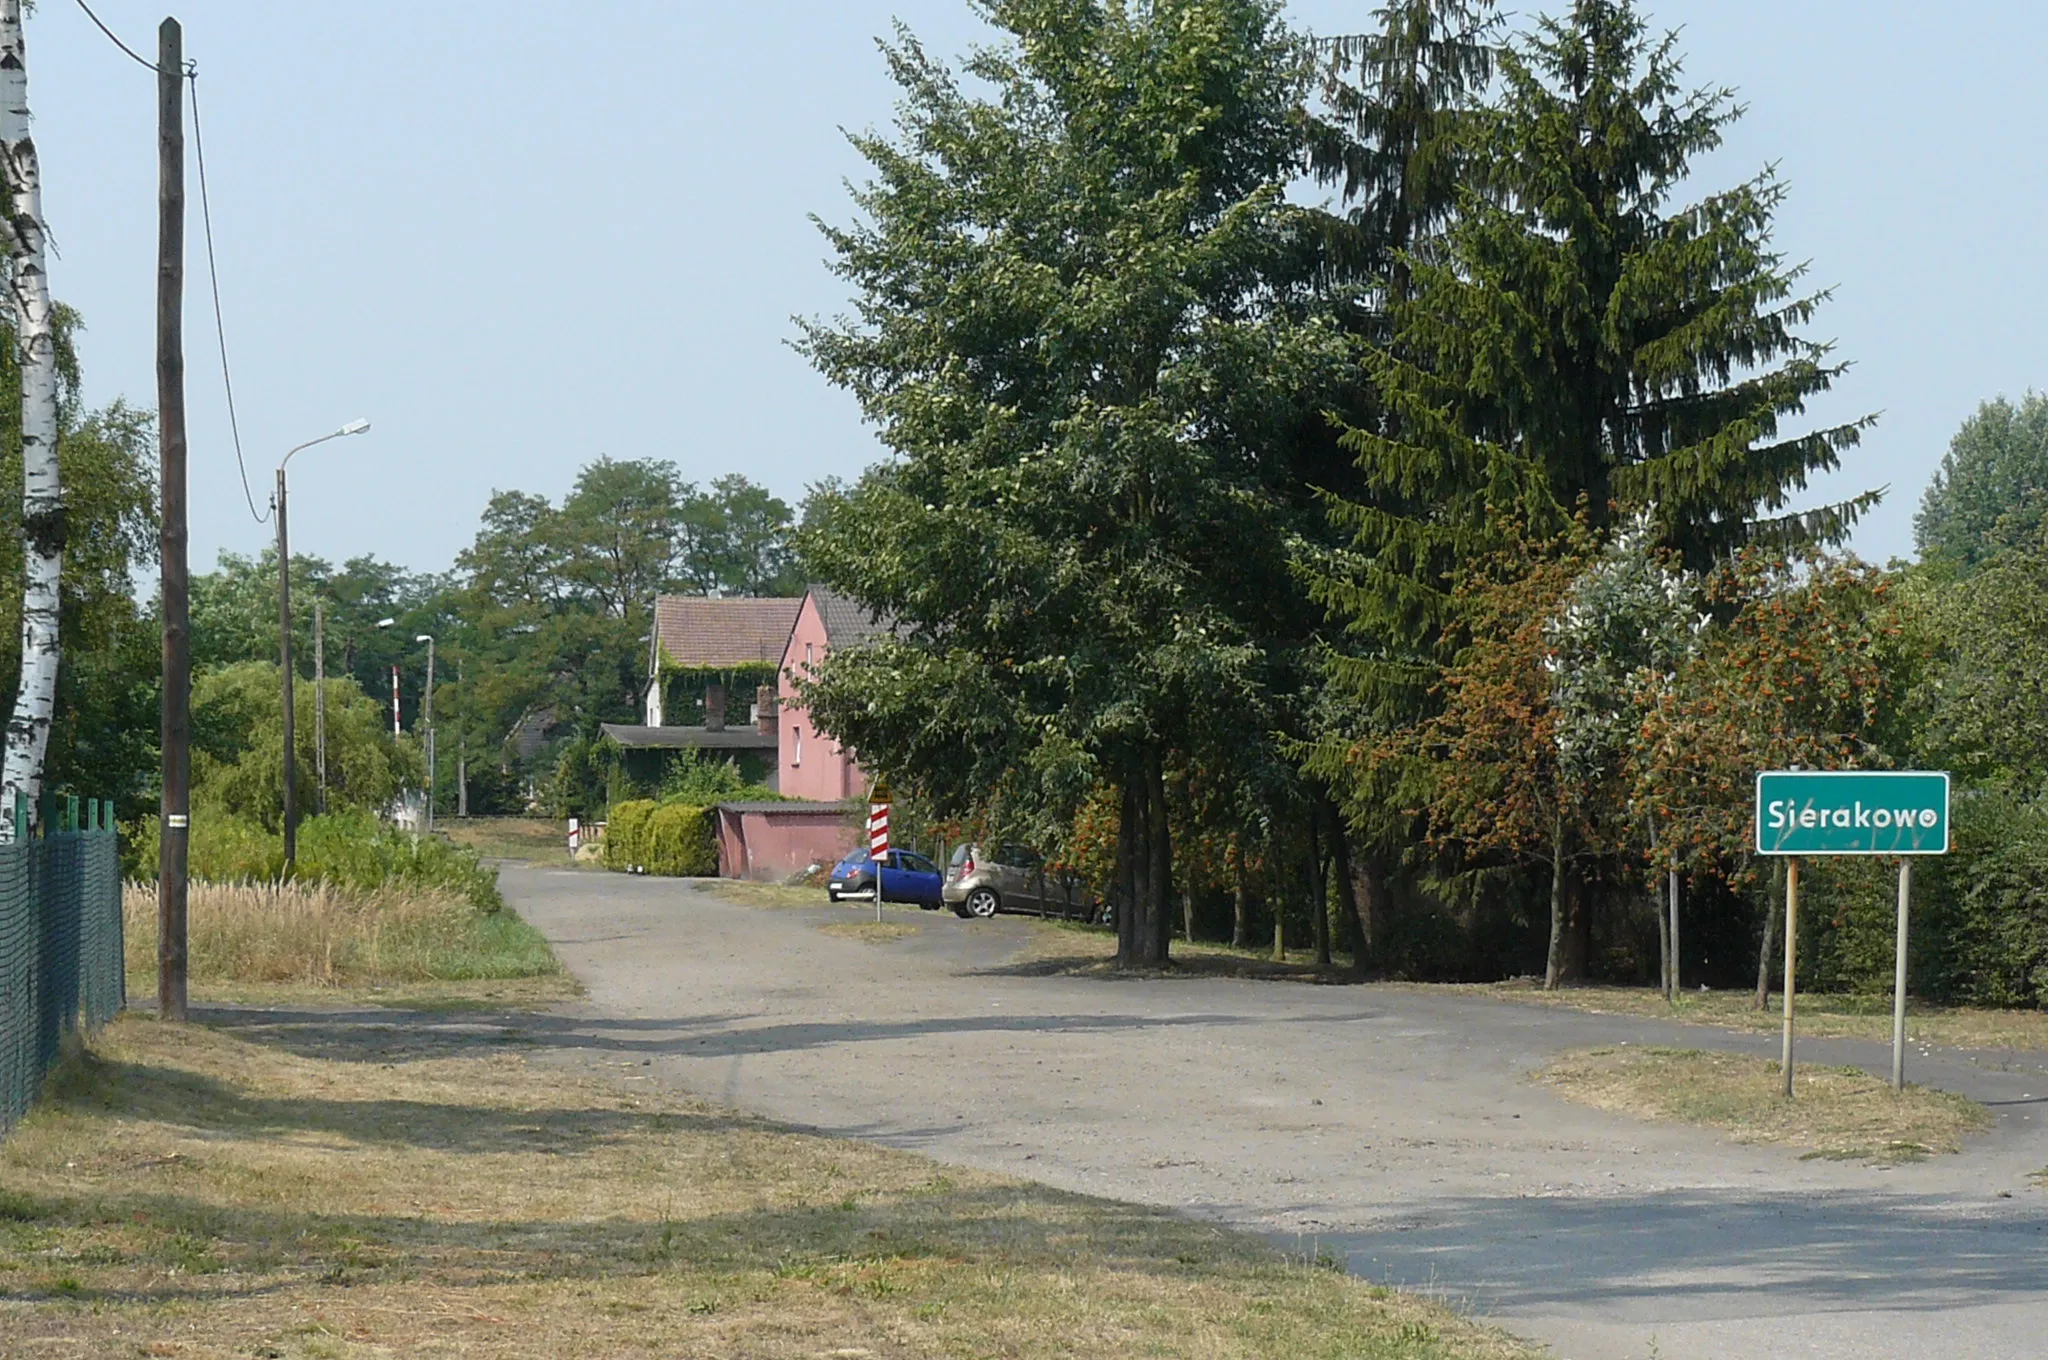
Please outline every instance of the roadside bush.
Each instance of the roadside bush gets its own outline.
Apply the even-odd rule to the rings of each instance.
[[[650,800],[633,800],[614,805],[607,822],[604,845],[605,868],[617,871],[639,871],[662,876],[692,877],[711,876],[718,872],[713,808],[682,803],[657,803]]]
[[[2048,805],[1999,790],[1984,790],[1956,796],[1952,853],[1931,867],[1929,897],[1943,914],[1929,950],[1929,964],[1936,969],[1938,994],[1963,1003],[2005,1007],[2048,1006]],[[1916,887],[1916,920],[1922,896]]]
[[[652,800],[628,800],[613,805],[607,814],[603,844],[604,868],[614,871],[629,872],[642,862],[639,857],[644,848],[645,827],[658,805]]]
[[[502,908],[495,872],[470,851],[436,837],[416,836],[398,830],[363,812],[343,812],[310,818],[300,825],[294,879],[304,883],[323,883],[365,894],[390,887],[446,892],[463,898],[481,912]],[[192,819],[189,870],[192,879],[224,884],[277,882],[284,874],[281,838],[253,818],[196,809]],[[153,877],[158,856],[156,819],[145,819],[138,825],[131,862],[142,877]]]
[[[2048,807],[1998,788],[1956,792],[1950,855],[1915,863],[1909,985],[1916,994],[1942,1002],[2011,1008],[2048,1005]],[[1896,860],[1847,858],[1807,860],[1802,872],[1801,985],[1824,991],[1887,994],[1893,986],[1896,932]]]

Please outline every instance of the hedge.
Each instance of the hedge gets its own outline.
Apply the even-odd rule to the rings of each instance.
[[[650,800],[630,800],[614,805],[609,813],[604,839],[604,865],[609,870],[681,877],[706,877],[718,874],[713,808],[679,803],[660,803]]]

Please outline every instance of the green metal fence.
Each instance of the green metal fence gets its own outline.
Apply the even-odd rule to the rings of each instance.
[[[105,1024],[126,1004],[120,862],[111,802],[72,798],[46,803],[42,834],[26,833],[26,805],[15,808],[16,838],[0,847],[0,1134],[11,1128],[34,1100],[68,1033]]]

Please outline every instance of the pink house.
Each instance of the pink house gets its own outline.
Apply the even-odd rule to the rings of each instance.
[[[791,680],[812,670],[831,648],[856,645],[889,630],[864,608],[821,587],[812,586],[803,599],[782,658],[782,686],[778,789],[786,797],[822,802],[841,802],[863,796],[868,781],[851,755],[815,727]]]

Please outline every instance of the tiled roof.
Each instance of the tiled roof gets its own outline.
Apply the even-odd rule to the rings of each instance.
[[[884,621],[850,599],[819,586],[811,586],[811,593],[817,604],[828,643],[835,647],[850,647],[895,630],[892,623]]]
[[[708,668],[773,665],[781,659],[803,601],[797,598],[733,598],[662,596],[655,601],[656,633],[667,664],[687,668]]]

